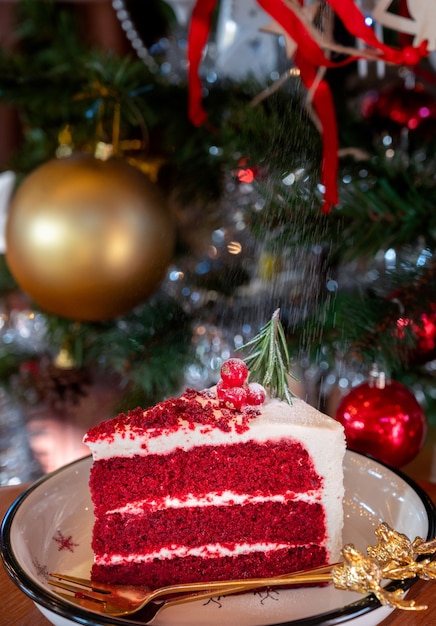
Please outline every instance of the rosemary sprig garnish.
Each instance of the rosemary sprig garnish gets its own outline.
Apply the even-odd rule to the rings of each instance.
[[[250,371],[250,380],[258,382],[268,390],[271,397],[277,397],[291,404],[293,394],[289,388],[287,378],[289,371],[290,362],[285,333],[279,318],[280,308],[273,313],[270,321],[266,324],[254,338],[239,348],[240,351],[250,350],[244,359]]]

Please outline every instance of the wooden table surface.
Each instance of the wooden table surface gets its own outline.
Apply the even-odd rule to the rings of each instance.
[[[1,608],[0,613],[0,626],[49,626],[50,622],[44,617],[29,598],[21,592],[17,586],[10,579],[4,567],[0,567]],[[429,608],[424,611],[401,611],[397,610],[392,613],[382,622],[380,626],[429,626],[436,623],[436,582],[427,582],[419,581],[412,588],[407,596],[409,598],[414,598],[421,604],[426,604]],[[2,518],[8,507],[25,487],[21,486],[0,487],[0,518]],[[436,484],[420,481],[421,486],[425,489],[432,499],[436,502]]]

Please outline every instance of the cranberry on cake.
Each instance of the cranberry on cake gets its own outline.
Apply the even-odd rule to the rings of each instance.
[[[334,562],[339,559],[342,542],[343,512],[343,461],[345,446],[343,426],[296,397],[291,403],[269,396],[261,385],[247,382],[248,369],[240,359],[232,359],[223,365],[221,379],[216,387],[203,391],[187,390],[180,397],[168,399],[147,410],[136,409],[90,429],[84,439],[94,456],[89,485],[96,515],[92,543],[94,558],[91,576],[95,580],[116,583],[145,584],[153,588],[173,583],[271,576]]]

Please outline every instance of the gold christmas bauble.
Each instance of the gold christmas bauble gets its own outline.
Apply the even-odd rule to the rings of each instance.
[[[164,277],[174,251],[175,233],[174,223],[159,189],[138,170],[121,159],[99,160],[90,155],[83,154],[50,161],[35,169],[17,189],[10,204],[6,228],[6,259],[11,272],[21,289],[31,297],[43,310],[69,319],[95,321],[112,318],[126,313],[154,292]]]

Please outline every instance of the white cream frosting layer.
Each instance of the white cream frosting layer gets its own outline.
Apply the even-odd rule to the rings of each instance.
[[[301,441],[309,446],[311,441],[317,440],[317,436],[328,437],[343,434],[343,428],[337,421],[325,415],[298,398],[293,398],[291,405],[276,399],[269,399],[260,408],[260,414],[249,421],[248,428],[242,432],[234,426],[241,422],[236,417],[230,432],[208,425],[194,424],[181,420],[177,430],[151,428],[138,435],[127,428],[116,432],[108,438],[104,437],[95,441],[84,439],[92,453],[95,461],[116,456],[129,457],[136,455],[161,454],[170,453],[178,449],[186,451],[196,446],[215,445],[222,445],[252,441],[262,442],[290,437]]]
[[[152,512],[160,510],[188,508],[192,507],[225,506],[254,504],[258,504],[268,502],[274,502],[285,503],[289,501],[296,502],[317,503],[320,499],[320,495],[313,491],[302,493],[289,492],[268,496],[262,496],[244,495],[227,490],[219,493],[210,493],[203,497],[197,497],[190,494],[185,498],[181,499],[176,497],[166,496],[158,500],[157,499],[143,500],[131,502],[123,506],[107,511],[106,515],[120,514],[137,515],[142,515],[145,511]]]
[[[295,547],[293,544],[285,543],[275,543],[263,542],[251,544],[245,543],[235,544],[231,544],[231,547],[224,544],[208,544],[189,548],[185,546],[180,546],[166,547],[159,550],[145,554],[140,553],[125,555],[116,554],[106,555],[96,555],[95,560],[96,564],[105,566],[118,565],[133,563],[149,563],[156,559],[160,560],[178,558],[194,557],[205,558],[231,557],[258,552],[265,552],[274,551],[282,549],[291,549]]]

